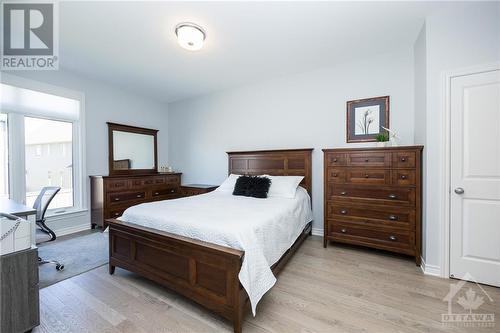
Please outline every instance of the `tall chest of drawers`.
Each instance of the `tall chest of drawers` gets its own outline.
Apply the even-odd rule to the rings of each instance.
[[[402,147],[339,149],[324,149],[324,248],[331,241],[360,245],[414,256],[416,264],[420,266],[421,252],[422,151],[423,146],[406,146]]]

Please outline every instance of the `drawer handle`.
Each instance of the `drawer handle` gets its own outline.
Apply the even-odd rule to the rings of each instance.
[[[390,215],[389,218],[389,220],[393,221],[397,221],[398,219],[399,218],[395,215]]]
[[[342,191],[341,193],[340,191],[340,195],[344,196],[348,194],[347,193],[346,191]]]
[[[369,178],[369,174],[365,174],[365,178]]]
[[[333,162],[337,162],[338,161],[336,157],[335,159],[334,157]]]
[[[406,160],[406,158],[405,157],[401,157],[401,162],[405,162]]]
[[[408,177],[405,175],[401,175],[400,178],[404,180],[405,179]]]
[[[175,191],[173,188],[170,192],[170,193],[174,193]]]
[[[341,210],[340,213],[345,215],[346,213],[347,215],[347,210]]]
[[[119,216],[120,215],[117,211],[114,215],[115,216]]]
[[[394,241],[398,240],[397,239],[396,236],[392,235],[390,235],[389,238],[389,240]]]
[[[341,231],[342,233],[346,233],[348,231],[344,228],[342,228]]]
[[[369,162],[369,159],[366,159],[363,161],[368,162]]]
[[[158,195],[159,195],[159,192],[156,192],[153,194]]]
[[[139,194],[135,197],[140,198],[143,196],[140,194]]]
[[[389,194],[388,197],[390,199],[396,199],[397,197],[397,195],[395,194]]]
[[[337,173],[333,173],[333,177],[337,177]]]
[[[119,198],[118,197],[113,200],[118,201],[121,199]]]

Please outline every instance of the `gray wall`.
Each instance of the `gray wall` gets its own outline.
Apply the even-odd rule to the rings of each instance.
[[[322,148],[347,146],[345,136],[346,101],[355,99],[386,95],[391,95],[391,127],[400,134],[403,144],[413,144],[413,51],[404,49],[391,54],[371,56],[367,59],[253,85],[225,91],[180,102],[169,104],[169,158],[172,165],[183,172],[183,182],[220,184],[227,175],[227,156],[225,152],[231,150],[296,148],[314,147],[313,158],[313,190],[314,228],[318,231],[323,228],[322,195],[323,191]],[[349,144],[354,147],[359,145]]]
[[[426,228],[424,232],[426,238],[425,265],[439,270],[442,261],[442,238],[441,229],[443,222],[443,211],[441,205],[443,201],[444,191],[441,187],[441,182],[444,176],[443,169],[446,159],[442,152],[443,140],[443,133],[445,126],[443,100],[444,102],[443,89],[444,81],[443,74],[449,71],[482,64],[500,61],[500,2],[476,3],[461,3],[453,2],[446,8],[427,17],[425,28],[426,50],[426,94],[416,96],[419,100],[419,105],[423,105],[425,97],[426,111],[424,118],[425,126],[415,127],[416,139],[425,137],[426,149],[426,181]]]

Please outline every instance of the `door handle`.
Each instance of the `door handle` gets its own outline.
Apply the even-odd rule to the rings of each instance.
[[[463,188],[459,187],[454,190],[455,193],[460,195],[464,193],[465,192]]]

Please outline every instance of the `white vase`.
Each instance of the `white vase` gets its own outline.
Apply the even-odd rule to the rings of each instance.
[[[386,146],[386,142],[378,142],[377,140],[376,145],[378,147],[385,147]]]

